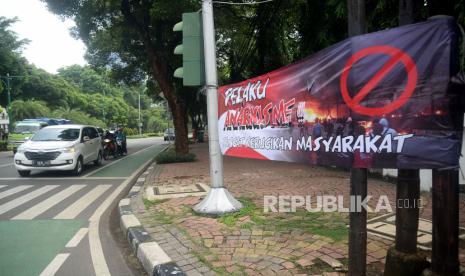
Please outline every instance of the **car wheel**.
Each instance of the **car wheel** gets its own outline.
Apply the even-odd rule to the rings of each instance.
[[[100,166],[102,163],[102,155],[101,151],[99,151],[97,159],[94,161],[94,165],[96,166]]]
[[[77,160],[75,167],[72,171],[72,174],[76,176],[80,175],[82,172],[83,168],[83,164],[82,157],[79,157]]]
[[[18,170],[18,174],[22,177],[26,177],[29,176],[31,171],[29,170]]]

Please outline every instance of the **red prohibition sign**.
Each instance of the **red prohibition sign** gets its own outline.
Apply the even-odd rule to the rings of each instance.
[[[360,114],[375,116],[380,116],[394,111],[406,103],[413,93],[416,86],[418,75],[416,65],[412,58],[406,53],[395,47],[385,45],[383,46],[374,46],[363,49],[354,54],[347,62],[342,72],[340,83],[342,97],[350,109]],[[404,90],[396,100],[382,107],[367,107],[359,104],[376,86],[397,64],[400,61],[405,67],[407,74],[407,81]],[[352,99],[349,93],[347,86],[347,82],[350,70],[355,63],[366,56],[375,54],[383,54],[392,57],[382,67],[365,85]]]

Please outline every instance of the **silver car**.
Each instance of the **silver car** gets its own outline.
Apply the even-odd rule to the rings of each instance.
[[[100,165],[102,161],[102,149],[101,138],[96,128],[92,126],[78,125],[57,125],[46,127],[40,130],[29,140],[21,145],[18,149],[14,157],[14,163],[18,173],[22,176],[28,176],[32,170],[52,170],[69,171],[78,176],[83,170],[83,165],[92,162],[96,165]]]

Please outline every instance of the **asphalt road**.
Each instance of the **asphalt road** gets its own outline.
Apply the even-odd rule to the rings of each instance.
[[[106,161],[100,167],[88,166],[80,177],[73,177],[61,172],[52,172],[32,173],[30,177],[25,178],[18,175],[14,167],[12,153],[0,153],[0,275],[139,275],[137,268],[131,265],[124,247],[124,239],[118,236],[118,218],[112,214],[120,198],[124,197],[130,188],[130,181],[150,159],[168,145],[159,138],[148,138],[146,139],[128,140],[128,156]]]

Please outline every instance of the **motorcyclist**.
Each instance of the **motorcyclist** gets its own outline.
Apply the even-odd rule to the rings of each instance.
[[[107,139],[109,139],[113,145],[112,148],[115,149],[116,149],[117,146],[116,141],[116,135],[115,133],[108,130],[107,129],[104,136],[104,140]]]
[[[125,154],[127,154],[127,150],[126,137],[123,131],[123,127],[120,127],[116,132],[116,138],[121,140],[122,142],[122,152]]]

